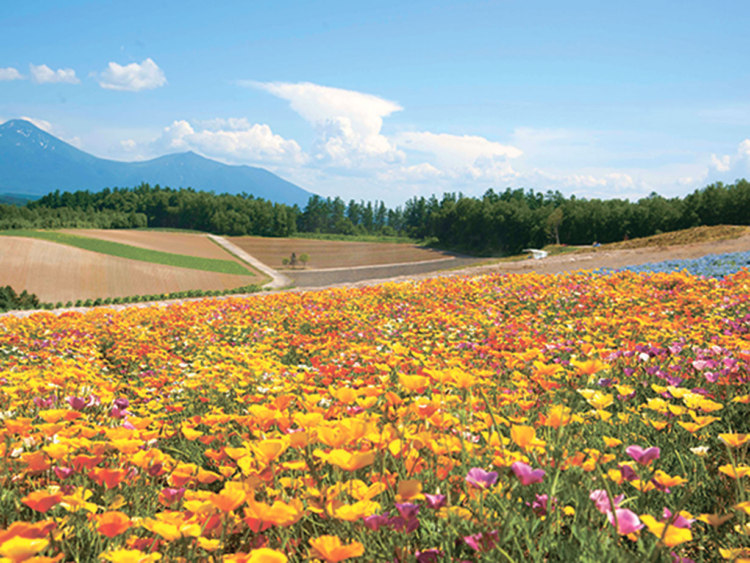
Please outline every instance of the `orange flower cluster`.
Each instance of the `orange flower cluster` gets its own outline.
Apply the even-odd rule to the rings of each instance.
[[[0,319],[0,562],[102,560],[114,562],[176,560],[255,562],[375,560],[417,561],[570,558],[630,559],[651,554],[687,559],[745,557],[749,540],[750,275],[744,270],[722,281],[679,274],[592,274],[488,276],[190,302],[176,305]]]

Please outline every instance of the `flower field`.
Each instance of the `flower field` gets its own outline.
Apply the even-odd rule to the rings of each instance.
[[[677,259],[625,268],[636,272],[668,272],[684,270],[694,275],[722,278],[741,269],[750,267],[750,251],[729,253],[713,254],[693,259]]]
[[[720,279],[679,273],[535,274],[439,279],[368,287],[199,301],[168,306],[3,318],[0,326],[0,561],[231,561],[240,562],[327,561],[661,561],[750,560],[750,416],[750,274],[743,270]]]

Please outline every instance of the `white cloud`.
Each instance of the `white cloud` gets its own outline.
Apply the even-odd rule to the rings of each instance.
[[[120,141],[120,145],[123,150],[127,152],[131,152],[136,150],[138,146],[137,142],[135,140],[131,139],[128,139]]]
[[[210,157],[217,158],[234,163],[276,163],[301,164],[306,161],[307,157],[296,142],[273,133],[269,126],[264,124],[250,124],[247,120],[241,119],[222,120],[218,119],[209,121],[212,128],[195,129],[188,121],[182,120],[176,121],[164,129],[161,136],[151,145],[154,150],[163,150],[176,151],[194,150]],[[129,145],[130,151],[136,147]]]
[[[463,176],[473,179],[506,180],[517,176],[509,161],[522,155],[522,151],[516,147],[492,141],[480,136],[465,135],[461,136],[442,133],[420,132],[404,132],[396,136],[395,141],[398,147],[407,150],[430,155],[438,167],[457,177]]]
[[[726,155],[719,157],[713,153],[711,156],[711,165],[716,171],[721,172],[725,172],[730,170],[731,164],[731,159],[730,155]]]
[[[24,76],[20,74],[18,70],[12,67],[8,67],[4,68],[0,68],[0,81],[6,81],[19,80],[24,78]]]
[[[397,103],[366,93],[306,83],[268,83],[242,82],[242,84],[262,89],[289,102],[292,109],[314,126],[317,136],[314,152],[317,160],[324,164],[348,168],[402,161],[404,156],[382,132],[383,118],[403,109]]]
[[[388,168],[377,173],[377,179],[382,182],[392,183],[409,182],[415,183],[430,182],[446,177],[446,173],[427,162],[423,162],[415,165],[403,166]]]
[[[48,121],[42,119],[34,118],[26,116],[21,116],[21,119],[30,122],[38,128],[48,133],[53,134],[53,128],[52,124]]]
[[[108,67],[100,75],[99,84],[102,88],[123,91],[129,91],[134,92],[161,87],[167,83],[164,73],[151,58],[147,58],[141,64],[133,63],[123,66],[113,62],[109,62]]]
[[[750,176],[750,137],[740,142],[735,153],[731,155],[726,155],[718,156],[712,153],[708,175],[709,179],[713,179],[732,182],[738,178]]]
[[[44,64],[40,65],[29,64],[31,79],[38,84],[51,83],[62,83],[77,84],[81,81],[77,78],[74,70],[69,68],[63,68],[55,70]]]

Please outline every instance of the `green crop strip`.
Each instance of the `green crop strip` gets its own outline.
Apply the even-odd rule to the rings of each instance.
[[[212,259],[158,251],[92,238],[51,231],[20,230],[0,230],[0,235],[11,236],[20,236],[41,239],[113,256],[152,263],[212,272],[241,275],[255,275],[255,272],[250,271],[238,263],[230,260]]]

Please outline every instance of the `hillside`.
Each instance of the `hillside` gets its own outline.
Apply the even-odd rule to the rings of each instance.
[[[12,120],[0,125],[0,193],[9,194],[42,195],[55,190],[98,190],[108,187],[132,187],[144,182],[175,187],[187,187],[219,193],[239,194],[245,192],[254,196],[281,203],[304,205],[312,194],[262,168],[227,165],[190,152],[167,155],[143,162],[124,162],[102,159],[82,151],[42,130],[25,120]]]

